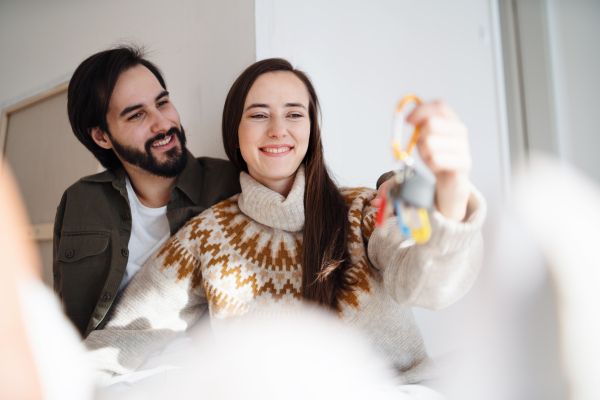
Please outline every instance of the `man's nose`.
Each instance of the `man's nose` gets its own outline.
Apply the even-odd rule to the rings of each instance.
[[[153,132],[161,133],[165,133],[173,127],[173,123],[164,115],[160,111],[156,110],[152,114],[151,119],[152,117],[152,128]]]

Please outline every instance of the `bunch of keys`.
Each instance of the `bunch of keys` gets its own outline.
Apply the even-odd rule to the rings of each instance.
[[[383,196],[381,204],[376,217],[377,226],[383,226],[387,215],[397,215],[398,226],[403,236],[413,239],[418,245],[427,242],[431,235],[431,226],[428,211],[432,208],[435,194],[435,178],[423,171],[424,167],[416,165],[414,157],[410,155],[417,142],[419,135],[419,127],[415,126],[413,134],[406,150],[402,150],[401,143],[404,120],[404,106],[411,102],[421,104],[419,98],[413,95],[408,95],[401,100],[396,109],[394,117],[394,127],[392,143],[394,157],[398,163],[398,168],[394,170],[394,177]]]

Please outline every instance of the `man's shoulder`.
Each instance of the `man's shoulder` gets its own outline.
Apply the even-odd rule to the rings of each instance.
[[[200,167],[196,170],[200,172],[199,181],[195,181],[196,177],[189,174],[185,174],[185,179],[182,179],[179,186],[192,199],[198,199],[199,203],[206,207],[209,207],[236,194],[241,192],[239,177],[240,173],[233,163],[227,160],[210,157],[198,157],[196,159]],[[197,182],[201,182],[200,186]],[[189,179],[192,178],[193,182]]]
[[[210,157],[196,157],[197,162],[201,165],[205,172],[209,174],[216,173],[222,173],[229,174],[237,176],[239,172],[235,166],[228,160]]]
[[[85,176],[80,179],[74,183],[65,190],[65,193],[72,194],[77,194],[94,195],[95,190],[103,190],[104,184],[109,184],[113,182],[116,178],[114,172],[110,170],[106,170],[92,175]]]

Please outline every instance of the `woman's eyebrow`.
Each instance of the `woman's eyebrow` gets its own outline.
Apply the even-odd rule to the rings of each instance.
[[[244,112],[249,110],[253,108],[270,108],[270,105],[265,103],[254,103],[247,107],[244,111]],[[306,106],[305,106],[301,103],[287,103],[286,102],[285,107],[297,107],[302,108],[306,110]]]
[[[247,107],[244,111],[248,111],[249,109],[256,108],[269,108],[271,107],[267,104],[263,103],[254,103]]]
[[[306,108],[303,104],[299,103],[287,103],[286,102],[285,107],[297,107],[302,108],[306,110]]]

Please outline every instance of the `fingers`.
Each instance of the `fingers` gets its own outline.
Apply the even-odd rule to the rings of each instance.
[[[389,185],[391,181],[391,179],[382,183],[379,188],[376,197],[372,200],[371,200],[370,204],[375,207],[379,207],[382,205],[384,193],[386,192]]]
[[[451,108],[442,101],[437,100],[437,101],[428,102],[417,106],[407,117],[407,122],[414,125],[422,125],[430,118],[436,116],[456,121],[460,121],[458,117]]]
[[[448,137],[459,139],[467,139],[468,135],[468,131],[465,125],[459,120],[449,119],[438,115],[434,115],[426,119],[420,126],[420,139],[432,135],[442,135]]]
[[[441,173],[447,172],[458,173],[469,173],[472,163],[468,139],[468,131],[466,127],[446,104],[440,101],[421,104],[407,117],[407,122],[421,126],[417,147],[420,155],[423,160],[436,176]]]
[[[431,170],[436,175],[443,172],[455,172],[468,173],[471,167],[472,161],[470,154],[469,145],[467,139],[459,139],[432,134],[425,137],[421,140],[419,140],[418,147],[419,154],[424,162]]]

